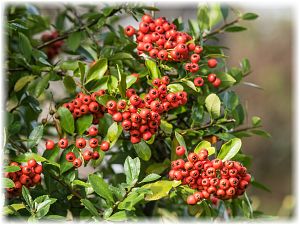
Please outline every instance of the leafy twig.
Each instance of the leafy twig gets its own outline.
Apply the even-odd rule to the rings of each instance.
[[[222,26],[211,32],[207,34],[203,35],[203,39],[204,39],[208,40],[205,38],[212,36],[216,34],[222,33],[226,28],[234,24],[239,22],[242,19],[240,18],[236,18],[236,19],[228,23],[226,23]]]

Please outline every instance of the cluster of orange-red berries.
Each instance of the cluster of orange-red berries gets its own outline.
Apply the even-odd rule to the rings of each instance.
[[[41,177],[42,169],[43,171],[42,165],[38,164],[35,159],[29,159],[26,164],[20,164],[16,162],[12,162],[11,161],[10,166],[16,166],[20,167],[20,170],[15,172],[9,172],[5,173],[5,177],[11,179],[14,183],[14,187],[12,188],[6,188],[7,192],[13,194],[18,194],[22,191],[22,186],[24,185],[29,188],[29,187],[33,187],[41,182]]]
[[[182,185],[187,185],[191,188],[197,190],[193,195],[188,196],[187,203],[192,205],[204,199],[231,199],[243,194],[251,179],[251,175],[247,173],[247,169],[239,162],[233,161],[223,161],[219,159],[208,160],[208,152],[206,149],[202,149],[198,154],[189,152],[187,160],[179,159],[171,162],[171,169],[169,173],[169,179],[174,180],[182,181]],[[181,146],[176,149],[178,155],[179,151],[182,156],[185,151],[184,147]]]
[[[75,99],[68,103],[63,104],[63,106],[67,108],[72,114],[75,119],[87,114],[92,114],[93,116],[93,124],[97,124],[99,123],[99,119],[103,117],[105,110],[106,110],[104,106],[98,103],[96,98],[97,96],[101,96],[105,94],[105,90],[100,90],[95,92],[90,95],[83,94],[82,92],[78,93]]]
[[[55,56],[59,54],[61,48],[64,43],[62,40],[59,40],[47,46],[45,50],[46,50],[46,53],[49,59],[53,59]],[[58,37],[59,35],[57,31],[53,31],[53,32],[43,34],[41,38],[44,43],[52,40]]]
[[[106,141],[107,140],[102,140],[100,144],[99,140],[96,137],[98,133],[98,129],[96,127],[92,126],[88,129],[87,134],[87,136],[91,137],[90,139],[86,139],[82,137],[76,139],[75,144],[76,147],[80,150],[79,153],[79,157],[77,158],[74,152],[71,151],[66,154],[66,160],[73,163],[73,166],[77,168],[81,166],[83,161],[88,162],[91,160],[96,160],[100,157],[99,153],[96,148],[101,147],[99,148],[103,151],[108,151],[110,147],[110,142]],[[61,138],[57,144],[59,148],[64,149],[65,149],[69,146],[68,139],[64,138]],[[45,146],[46,144],[46,150],[53,150],[55,146],[55,142],[51,140],[47,140]]]
[[[111,114],[114,121],[122,123],[122,128],[130,133],[130,139],[133,144],[137,143],[141,141],[141,139],[148,140],[157,132],[160,124],[161,118],[161,114],[179,106],[186,104],[187,100],[187,93],[185,92],[169,93],[167,87],[169,83],[169,77],[164,75],[161,79],[157,78],[152,81],[154,87],[150,89],[143,99],[137,95],[135,89],[127,89],[126,94],[128,100],[120,100],[117,102],[113,100],[108,101],[106,105],[107,110],[109,114]]]

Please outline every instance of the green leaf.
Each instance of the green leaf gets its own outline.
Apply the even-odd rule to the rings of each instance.
[[[156,78],[160,78],[161,76],[161,74],[159,68],[157,66],[156,62],[152,60],[148,59],[146,59],[145,63],[150,73],[151,77],[152,80]]]
[[[234,138],[224,144],[223,144],[217,157],[218,159],[222,159],[224,161],[229,160],[235,156],[239,151],[242,145],[242,143],[240,139],[238,138]]]
[[[87,199],[82,199],[80,200],[85,207],[93,216],[98,217],[99,217],[99,214],[97,210],[94,206],[92,202]]]
[[[247,30],[247,28],[240,26],[231,26],[227,28],[226,27],[225,32],[240,32],[246,30]]]
[[[114,202],[113,198],[112,193],[109,188],[108,184],[105,182],[103,178],[97,175],[93,174],[92,174],[88,176],[88,177],[93,189],[98,195],[102,197],[106,200],[110,202]]]
[[[23,90],[21,89],[27,85],[25,84],[27,84],[36,78],[37,77],[33,75],[29,75],[27,76],[22,77],[15,83],[14,90],[16,92],[17,92],[21,90]]]
[[[137,77],[132,75],[130,75],[126,77],[126,89],[130,88],[137,80]]]
[[[81,83],[84,83],[85,75],[85,64],[83,62],[79,61],[78,60],[78,65],[80,73],[80,79]]]
[[[57,199],[53,198],[51,198],[47,195],[43,195],[38,197],[33,201],[33,207],[35,208],[36,212],[36,217],[39,219],[45,216],[46,216],[50,209],[51,204],[55,203]]]
[[[40,126],[35,127],[31,132],[29,136],[28,144],[28,148],[31,148],[37,145],[40,141],[43,135],[44,126],[42,125],[38,125]]]
[[[144,160],[144,161],[148,161],[151,157],[151,150],[147,143],[145,143],[142,139],[141,142],[137,143],[138,144],[133,144],[136,154],[137,152],[138,157]]]
[[[161,130],[168,136],[170,136],[172,133],[173,129],[173,125],[170,123],[169,123],[165,120],[161,120],[160,127]]]
[[[229,11],[229,7],[223,3],[221,5],[221,12],[224,20],[226,20],[226,19],[228,16]]]
[[[197,13],[197,18],[201,33],[202,32],[205,30],[209,30],[210,28],[210,22],[209,18],[208,7],[207,5],[202,5],[204,6],[199,7]]]
[[[39,155],[34,153],[28,153],[30,152],[23,154],[18,156],[13,159],[15,161],[20,163],[25,162],[26,162],[31,159],[35,159],[38,162],[43,162],[47,160],[43,157]]]
[[[131,54],[124,52],[120,52],[113,55],[113,56],[108,59],[110,60],[123,60],[134,59],[134,58]]]
[[[60,107],[57,112],[58,112],[59,116],[60,116],[60,120],[61,126],[64,130],[70,134],[73,134],[75,129],[74,123],[74,119],[71,113],[68,109],[64,107]]]
[[[170,92],[175,93],[180,92],[184,90],[183,86],[180,84],[169,84],[167,87],[167,88],[169,91]]]
[[[4,168],[4,172],[16,172],[20,170],[21,168],[18,166],[5,166]]]
[[[117,212],[110,216],[111,217],[106,218],[106,220],[111,221],[116,221],[114,222],[121,221],[125,221],[129,218],[127,218],[127,214],[126,211],[120,211],[118,212]]]
[[[176,187],[180,185],[182,183],[179,181],[170,181],[165,180],[161,181],[158,181],[154,183],[151,183],[143,185],[142,188],[146,188],[151,190],[152,193],[145,196],[145,200],[148,201],[154,201],[165,197],[168,196],[170,190],[174,187]]]
[[[116,67],[117,65],[117,69],[119,78],[119,85],[118,85],[120,93],[122,98],[125,98],[126,96],[126,75],[123,73],[121,73],[119,67],[117,63]]]
[[[2,178],[2,180],[4,188],[13,188],[15,185],[13,181],[14,180],[12,180],[8,178],[4,178],[6,177]]]
[[[175,136],[180,146],[184,146],[185,148],[186,149],[187,149],[185,141],[182,135],[175,131]]]
[[[88,183],[86,183],[80,180],[75,180],[71,183],[74,185],[77,185],[88,188],[92,186]]]
[[[270,138],[272,136],[267,132],[266,131],[259,129],[255,129],[257,130],[251,130],[252,133],[266,138]]]
[[[222,94],[223,105],[224,103],[225,108],[231,111],[232,111],[238,106],[239,102],[239,98],[237,94],[232,91],[227,91]]]
[[[137,157],[134,159],[133,159],[129,156],[128,156],[125,161],[124,166],[124,172],[126,176],[126,183],[130,185],[137,181],[139,176],[140,170],[140,161],[138,157]]]
[[[106,103],[111,100],[117,101],[118,100],[114,97],[106,94],[105,95],[99,96],[96,98],[98,103],[102,105],[106,106]]]
[[[220,116],[221,101],[220,101],[219,97],[215,94],[211,94],[207,96],[205,100],[205,105],[212,119],[217,118]]]
[[[209,25],[210,29],[214,26],[218,24],[222,19],[222,14],[220,4],[215,3],[210,5],[209,14]]]
[[[252,119],[252,125],[253,127],[257,127],[261,125],[261,118],[256,116],[253,116]]]
[[[3,209],[4,216],[5,215],[11,215],[18,211],[18,210],[26,208],[24,207],[26,206],[22,203],[15,203],[17,204],[12,204],[8,206],[5,206]]]
[[[76,120],[76,130],[79,135],[81,135],[91,126],[93,119],[93,115],[89,114],[91,115],[85,115],[81,117]]]
[[[32,198],[28,189],[23,185],[22,188],[22,195],[27,204],[30,208],[31,210],[33,206],[32,199]]]
[[[66,89],[69,93],[75,93],[76,89],[76,84],[74,80],[71,76],[64,76],[63,82]]]
[[[211,147],[211,143],[207,141],[203,140],[205,141],[201,141],[195,148],[194,151],[195,153],[199,153],[202,149],[206,149],[208,150],[208,154],[211,155],[215,153],[215,148],[213,147]]]
[[[51,162],[55,162],[59,155],[60,149],[56,144],[54,148],[55,149],[49,150],[45,150],[43,154],[43,157],[49,161]]]
[[[66,41],[66,43],[69,49],[74,52],[74,50],[75,52],[80,45],[81,39],[81,32],[74,32],[72,33],[71,33]]]
[[[108,62],[106,58],[101,58],[103,59],[100,59],[92,66],[88,72],[87,77],[86,84],[94,80],[98,80],[102,78],[106,72],[108,68]]]
[[[44,93],[46,88],[48,85],[51,75],[51,73],[47,73],[49,74],[44,75],[39,81],[36,86],[34,90],[34,94],[37,98],[38,97],[43,93]]]
[[[141,183],[145,183],[154,181],[160,178],[161,178],[161,176],[157,174],[153,173],[152,173],[148,175],[141,181],[139,182]]]
[[[63,70],[69,70],[74,71],[78,68],[78,64],[77,61],[71,60],[73,61],[64,61],[62,62],[64,63],[60,64],[60,68]]]
[[[244,20],[254,20],[259,17],[258,16],[258,15],[254,13],[246,13],[244,14],[243,14],[241,18]]]
[[[229,87],[236,83],[236,81],[231,75],[227,74],[223,74],[218,77],[222,80],[220,81],[222,81],[220,87],[221,88]]]
[[[249,60],[246,58],[244,58],[240,63],[240,65],[242,69],[242,73],[245,74],[249,73],[251,70],[251,66]]]
[[[18,40],[19,48],[21,53],[25,58],[28,61],[30,61],[32,52],[32,47],[30,41],[27,36],[26,37],[23,33],[19,32],[19,42]]]
[[[122,210],[130,211],[135,210],[134,206],[141,201],[144,200],[144,194],[145,196],[146,192],[149,192],[149,190],[140,188],[135,188],[134,190],[130,192],[128,196],[118,205],[118,209]]]
[[[269,188],[263,184],[256,181],[251,181],[251,185],[255,187],[266,191],[271,193],[271,192],[270,188]]]
[[[189,87],[195,91],[198,92],[200,91],[198,90],[193,82],[189,80],[183,79],[181,79],[183,82],[184,83]]]
[[[111,147],[115,144],[119,137],[122,132],[122,127],[120,124],[119,126],[117,122],[114,122],[108,129],[107,134],[107,138],[110,142],[111,143],[110,146]]]

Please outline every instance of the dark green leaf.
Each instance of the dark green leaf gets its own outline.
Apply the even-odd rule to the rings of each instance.
[[[93,80],[97,80],[101,79],[106,72],[108,68],[108,62],[106,58],[102,58],[104,59],[99,59],[90,69],[87,75],[87,78],[86,83],[88,83]]]
[[[82,202],[85,207],[93,216],[98,217],[99,217],[99,214],[97,210],[94,206],[92,202],[87,199],[81,199],[80,201]]]
[[[36,127],[32,130],[28,139],[29,139],[28,142],[28,148],[31,148],[37,145],[40,141],[43,135],[44,126],[42,125],[40,125]]]
[[[117,68],[119,79],[119,90],[122,98],[125,98],[126,96],[126,75],[120,71],[118,64],[117,63]]]
[[[134,58],[131,54],[124,52],[120,52],[113,55],[113,56],[108,59],[110,60],[123,60],[134,59]]]
[[[247,30],[247,28],[240,26],[232,26],[227,28],[226,27],[225,32],[238,32],[242,31]]]
[[[107,138],[110,142],[111,143],[110,146],[111,147],[115,144],[119,137],[122,132],[122,127],[120,124],[119,126],[117,122],[114,122],[108,129],[107,134]]]
[[[184,146],[185,148],[186,149],[187,149],[185,141],[182,135],[175,131],[175,136],[180,146]]]
[[[208,6],[207,5],[203,5],[199,7],[197,13],[197,18],[201,33],[202,32],[205,30],[209,30],[210,28],[210,23],[208,10]]]
[[[127,89],[131,87],[137,80],[137,77],[132,75],[128,76],[126,78],[126,87]]]
[[[252,133],[266,138],[270,138],[272,136],[267,132],[266,131],[259,129],[255,129],[257,130],[251,130]]]
[[[90,175],[89,176],[89,180],[92,186],[94,191],[100,196],[104,198],[106,200],[110,202],[111,202],[115,201],[113,199],[112,193],[109,188],[108,184],[103,180],[103,178],[97,175],[93,174],[92,174]]]
[[[244,14],[243,14],[241,18],[244,20],[254,20],[259,17],[258,16],[258,15],[254,13],[246,13]]]
[[[20,51],[27,61],[30,61],[31,56],[32,52],[32,47],[30,41],[27,36],[26,36],[22,33],[20,31],[19,36],[19,40],[18,42]]]
[[[137,152],[138,157],[144,160],[144,161],[148,161],[151,157],[151,150],[147,143],[145,143],[142,139],[141,142],[137,143],[138,144],[133,144],[136,154]]]
[[[71,113],[68,109],[64,107],[60,107],[57,111],[60,117],[60,122],[63,129],[67,132],[71,134],[73,134],[75,129],[74,123],[74,119]]]
[[[80,44],[81,40],[81,32],[73,32],[75,33],[71,33],[66,41],[66,43],[69,49],[74,52],[75,51],[76,51]]]
[[[76,84],[74,80],[71,76],[64,76],[63,82],[66,89],[69,93],[75,93],[76,89]]]
[[[28,189],[23,185],[22,188],[22,195],[28,206],[31,208],[33,207],[32,202],[32,198]]]
[[[93,115],[89,114],[91,115],[85,115],[81,117],[76,120],[76,130],[79,135],[81,135],[91,126],[93,119]]]
[[[251,181],[251,185],[257,188],[264,190],[268,192],[271,192],[270,188],[269,188],[263,184],[256,181]]]
[[[149,71],[151,76],[151,79],[160,78],[161,76],[160,70],[159,70],[158,66],[157,66],[155,61],[148,59],[146,59],[145,63],[147,68],[148,68]]]
[[[124,172],[126,176],[126,183],[130,185],[137,181],[139,176],[140,170],[140,162],[139,158],[132,159],[130,156],[128,156],[125,161],[124,166]]]
[[[170,123],[169,123],[165,120],[161,120],[160,127],[160,128],[166,135],[170,136],[172,133],[173,129],[173,125]]]
[[[38,97],[43,93],[44,93],[46,88],[48,85],[51,75],[50,73],[49,73],[45,75],[40,79],[35,88],[34,93],[35,96]]]

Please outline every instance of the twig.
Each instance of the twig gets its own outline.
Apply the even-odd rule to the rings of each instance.
[[[207,34],[203,35],[203,39],[208,38],[206,37],[212,36],[216,34],[221,33],[228,27],[240,21],[240,18],[238,18],[228,23],[225,23],[224,25],[217,29]]]

